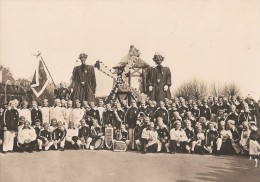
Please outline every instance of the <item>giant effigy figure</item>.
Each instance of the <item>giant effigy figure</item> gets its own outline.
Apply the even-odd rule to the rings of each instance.
[[[79,100],[82,102],[85,101],[91,102],[95,101],[95,94],[94,96],[96,89],[96,81],[94,69],[94,66],[88,65],[86,65],[86,60],[88,56],[84,53],[81,53],[79,56],[80,62],[81,60],[81,65],[79,66],[74,67],[73,71],[72,80],[72,86],[71,84],[72,91],[71,89],[72,93],[71,99],[74,101],[78,99]]]
[[[163,63],[164,58],[161,53],[155,53],[153,60],[156,64],[156,67],[149,67],[147,70],[147,84],[148,88],[147,95],[149,96],[150,100],[154,100],[158,103],[159,101],[163,101],[166,98],[171,99],[171,96],[170,87],[172,83],[171,80],[171,72],[169,68],[170,67],[166,67],[162,66],[162,61]]]

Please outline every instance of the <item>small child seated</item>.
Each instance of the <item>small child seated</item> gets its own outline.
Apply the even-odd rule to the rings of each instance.
[[[197,152],[195,153],[203,154],[203,147],[205,144],[205,134],[204,130],[203,130],[201,125],[197,125],[195,135],[192,141],[191,153]]]
[[[60,120],[57,124],[57,128],[54,130],[52,134],[53,134],[53,138],[55,150],[59,149],[57,148],[59,147],[61,151],[64,151],[65,142],[66,130],[63,125],[61,121]]]
[[[78,147],[81,149],[89,149],[91,141],[92,141],[92,138],[90,136],[90,131],[89,127],[86,123],[84,119],[83,118],[80,122],[81,125],[79,131],[79,140],[77,142]]]
[[[52,134],[50,130],[49,129],[49,122],[48,124],[47,122],[43,124],[43,128],[44,129],[40,130],[39,135],[37,140],[39,149],[38,151],[41,151],[42,149],[43,146],[45,150],[45,151],[49,150],[49,149],[53,144],[54,143],[52,139]]]
[[[103,148],[104,138],[102,131],[102,129],[98,124],[98,120],[94,119],[93,120],[93,126],[91,126],[91,131],[90,136],[92,139],[91,143],[90,144],[90,148],[91,150]],[[101,140],[101,142],[99,146],[97,147],[99,148],[96,148],[94,147],[96,142],[97,142],[100,138]]]
[[[68,125],[67,133],[65,139],[65,144],[66,148],[73,149],[78,149],[77,142],[79,138],[78,137],[78,128],[74,127],[74,122],[72,121],[70,121]]]

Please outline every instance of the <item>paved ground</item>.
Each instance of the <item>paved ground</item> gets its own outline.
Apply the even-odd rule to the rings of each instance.
[[[171,181],[183,182],[206,181],[225,181],[229,182],[234,181],[260,181],[260,166],[257,168],[254,167],[254,161],[250,161],[246,158],[241,156],[214,156],[204,155],[206,156],[183,154],[141,154],[134,152],[91,151],[67,151],[63,152],[57,151],[50,151],[30,154],[28,153],[20,153],[0,154],[0,182],[10,182],[14,181],[25,182],[86,182],[90,181],[99,182],[99,181],[116,182],[131,181],[136,182],[141,181],[158,182]]]

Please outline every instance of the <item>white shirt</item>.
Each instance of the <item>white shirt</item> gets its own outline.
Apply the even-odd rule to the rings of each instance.
[[[157,131],[153,130],[155,131],[151,130],[147,130],[148,132],[148,146],[150,146],[156,143],[157,143],[158,139],[158,135]]]
[[[18,132],[18,142],[22,144],[24,144],[24,141],[29,139],[29,140],[33,141],[36,140],[36,133],[34,128],[32,127],[28,127],[30,128],[21,128]]]
[[[230,130],[221,130],[220,133],[222,137],[223,135],[223,139],[232,139],[232,134]]]
[[[103,107],[97,107],[97,111],[98,110],[101,121],[103,121],[103,113],[105,110],[105,108]]]
[[[50,123],[50,108],[48,107],[42,107],[39,109],[42,113],[42,119],[43,123],[47,123],[45,122]]]
[[[70,116],[70,121],[73,121],[74,122],[74,126],[77,127],[80,125],[80,120],[84,118],[83,117],[85,113],[86,112],[82,109],[80,108],[77,108],[73,109],[73,110]]]
[[[69,125],[68,124],[70,120],[70,117],[73,110],[73,108],[68,108],[64,109],[63,113],[64,111],[64,117],[65,125]]]
[[[146,139],[150,138],[149,137],[149,132],[148,128],[144,128],[141,135],[141,138]]]
[[[171,140],[180,141],[187,141],[187,139],[188,139],[186,135],[185,130],[181,129],[176,130],[175,128],[174,128],[170,130],[170,138]]]
[[[72,141],[72,137],[74,136],[78,136],[78,128],[69,128],[68,130],[67,128],[66,140],[68,141]]]
[[[50,110],[50,119],[54,119],[53,118],[57,119],[57,121],[61,121],[63,123],[64,122],[64,118],[62,110],[64,109],[58,106],[55,107]]]
[[[19,111],[18,109],[19,115],[19,117],[24,116],[26,121],[29,121],[31,125],[31,111],[28,109],[20,109]]]

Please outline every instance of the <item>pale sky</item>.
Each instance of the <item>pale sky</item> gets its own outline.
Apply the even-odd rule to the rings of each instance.
[[[256,0],[210,1],[211,0],[195,1],[107,1],[65,1],[61,0],[51,1],[36,1],[14,0],[6,1],[0,0],[0,63],[10,68],[15,78],[27,78],[33,75],[36,64],[35,58],[29,54],[40,51],[57,85],[61,81],[69,82],[73,67],[79,64],[76,60],[82,51],[89,55],[87,62],[92,65],[99,59],[109,66],[113,66],[127,54],[131,43],[141,51],[141,58],[153,66],[152,57],[156,51],[162,51],[166,58],[162,65],[169,66],[172,72],[172,79],[173,85],[172,90],[184,82],[196,78],[208,82],[215,81],[221,83],[235,82],[240,86],[244,94],[256,92],[256,98],[260,98],[260,1]],[[96,70],[97,84],[97,95],[108,94],[112,86],[112,80]]]

